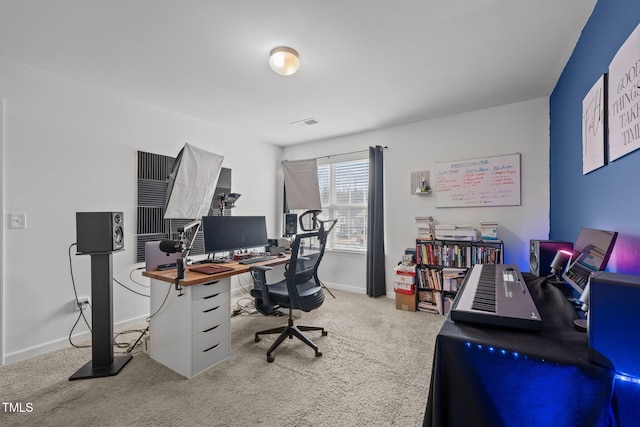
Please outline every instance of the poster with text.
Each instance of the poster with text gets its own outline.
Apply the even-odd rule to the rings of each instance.
[[[583,154],[583,174],[586,174],[596,169],[605,165],[605,98],[604,94],[605,82],[605,76],[602,75],[588,93],[583,100],[582,132]]]
[[[613,161],[635,150],[640,148],[640,24],[632,33],[618,51],[609,66],[608,81],[608,112],[609,140],[609,159]]]

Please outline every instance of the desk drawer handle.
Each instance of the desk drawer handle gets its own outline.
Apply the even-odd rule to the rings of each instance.
[[[217,281],[213,281],[215,282],[204,283],[203,286],[207,286],[216,284],[219,282]]]
[[[217,293],[209,296],[207,296],[202,299],[208,299],[216,297],[221,294]]]
[[[220,325],[216,325],[216,326],[210,328],[203,331],[201,332],[205,333],[209,332],[217,328]]]
[[[217,344],[207,349],[203,350],[203,352],[207,352],[217,347],[220,344]]]
[[[203,311],[203,313],[208,313],[213,311],[219,308],[219,306],[209,309]]]

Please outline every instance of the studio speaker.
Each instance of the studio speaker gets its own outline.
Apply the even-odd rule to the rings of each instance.
[[[123,212],[76,212],[77,251],[80,253],[97,253],[114,252],[124,249]]]
[[[637,344],[640,340],[640,312],[637,308],[640,304],[640,277],[636,275],[622,274],[607,272],[597,272],[591,275],[588,318],[589,360],[594,363],[613,369],[617,372],[635,378],[640,378],[640,363],[638,357]]]
[[[572,242],[549,240],[530,240],[530,256],[529,261],[530,273],[539,277],[551,274],[551,268],[550,266],[558,250],[566,250],[570,251],[574,248]]]
[[[291,236],[297,234],[297,214],[291,213],[285,213],[285,220],[284,235],[287,236]]]

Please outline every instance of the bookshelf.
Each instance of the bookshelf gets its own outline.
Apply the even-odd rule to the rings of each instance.
[[[503,263],[503,242],[498,240],[486,241],[428,240],[416,239],[416,266],[417,310],[447,314],[451,305],[468,269],[479,263]]]

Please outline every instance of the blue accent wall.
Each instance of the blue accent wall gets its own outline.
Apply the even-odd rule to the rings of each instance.
[[[640,22],[640,0],[599,0],[581,35],[572,55],[565,68],[550,98],[550,239],[575,242],[582,227],[618,231],[618,239],[608,266],[607,271],[640,275],[640,150],[635,151],[586,175],[582,175],[582,141],[581,130],[582,100],[601,75],[607,72],[609,64],[617,51]]]

